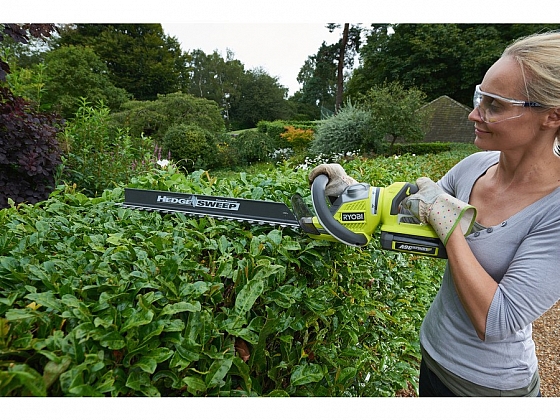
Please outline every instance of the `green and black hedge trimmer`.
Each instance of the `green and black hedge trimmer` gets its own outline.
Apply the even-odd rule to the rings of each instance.
[[[351,184],[333,203],[324,193],[328,180],[327,176],[321,174],[314,181],[311,187],[311,195],[314,212],[305,204],[303,198],[298,194],[294,195],[291,200],[293,212],[284,203],[265,201],[139,189],[125,189],[125,200],[122,205],[127,208],[168,213],[182,213],[195,216],[234,220],[254,224],[287,227],[301,231],[313,238],[341,242],[351,246],[362,247],[369,243],[379,225],[381,232],[381,245],[383,249],[440,258],[447,258],[445,248],[431,226],[418,223],[411,215],[401,213],[400,204],[405,197],[417,191],[416,185],[403,182],[396,182],[387,187],[373,187],[366,183]]]

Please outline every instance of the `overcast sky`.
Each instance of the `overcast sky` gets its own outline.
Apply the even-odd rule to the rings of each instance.
[[[163,30],[167,35],[176,37],[181,44],[183,51],[191,51],[198,48],[209,55],[216,50],[225,59],[227,49],[231,50],[236,58],[244,64],[246,70],[261,67],[271,76],[278,78],[280,84],[288,88],[290,96],[300,88],[297,79],[298,72],[308,57],[317,53],[321,43],[325,41],[329,44],[336,42],[340,37],[342,31],[336,30],[331,34],[324,23],[162,23]]]

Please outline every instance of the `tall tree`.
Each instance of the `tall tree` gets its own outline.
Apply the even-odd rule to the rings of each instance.
[[[197,97],[213,100],[222,107],[224,117],[226,124],[229,124],[231,115],[230,106],[232,102],[237,102],[241,95],[241,90],[242,80],[245,74],[244,66],[240,61],[235,59],[232,51],[228,50],[224,59],[216,50],[211,54],[207,54],[200,50],[195,50],[190,53],[189,67],[190,77],[188,92]]]
[[[182,52],[178,40],[174,37],[165,36],[161,24],[80,24],[64,26],[60,37],[56,42],[58,46],[69,45],[79,45],[91,47],[94,51],[106,64],[112,81],[116,86],[124,89],[133,95],[138,100],[151,100],[156,99],[158,94],[165,94],[175,92],[185,88],[188,79],[187,70],[187,55]]]
[[[273,121],[279,119],[288,119],[291,114],[291,109],[286,100],[287,93],[288,89],[278,83],[278,78],[271,76],[261,68],[257,68],[247,71],[244,76],[241,87],[241,96],[233,100],[231,104],[231,122],[234,127],[239,129],[256,127],[257,123],[262,120],[269,121]]]
[[[309,56],[301,68],[298,74],[297,81],[302,84],[301,93],[301,102],[314,105],[321,109],[329,109],[334,112],[336,85],[336,70],[337,72],[336,58],[338,54],[338,49],[336,45],[327,45],[324,41],[319,48],[318,52],[314,55]]]
[[[316,54],[308,57],[298,74],[298,82],[302,84],[302,89],[301,101],[308,104],[313,104],[323,109],[329,109],[333,112],[337,111],[343,103],[344,82],[347,77],[344,70],[353,69],[354,58],[360,47],[361,25],[351,25],[345,22],[341,39],[336,43],[329,45],[323,42]],[[329,23],[325,27],[331,32],[340,28],[340,24]]]
[[[335,107],[335,112],[338,112],[343,103],[344,83],[344,72],[345,68],[352,68],[354,63],[354,57],[359,52],[361,41],[361,35],[362,29],[360,25],[350,25],[349,23],[345,23],[343,29],[341,38],[338,44],[337,77]],[[327,27],[331,33],[337,28],[341,28],[339,24],[329,23]]]
[[[343,96],[343,87],[344,77],[343,73],[344,65],[344,61],[346,53],[346,49],[348,44],[349,32],[349,22],[344,24],[343,34],[342,38],[340,42],[338,63],[337,68],[337,85],[335,105],[335,112],[339,111],[342,104]]]

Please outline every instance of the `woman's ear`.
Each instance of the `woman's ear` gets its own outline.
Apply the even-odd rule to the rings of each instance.
[[[556,129],[560,128],[560,107],[555,107],[557,108],[552,108],[548,110],[547,117],[544,123],[545,127],[552,128],[556,128]]]

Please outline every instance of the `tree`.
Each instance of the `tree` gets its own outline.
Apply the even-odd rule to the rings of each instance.
[[[110,80],[107,67],[90,47],[74,46],[63,46],[47,53],[45,59],[46,91],[43,96],[43,102],[58,110],[66,118],[71,118],[80,106],[80,98],[85,98],[91,103],[96,104],[102,102],[112,110],[117,111],[123,103],[131,99],[129,94],[124,89],[115,87]]]
[[[313,104],[307,103],[302,100],[303,94],[301,90],[299,90],[289,97],[287,103],[292,109],[291,113],[292,115],[290,119],[300,121],[310,121],[317,120],[321,118],[321,114],[320,110],[317,106]]]
[[[343,81],[344,77],[343,73],[346,50],[348,44],[349,30],[349,23],[345,23],[342,38],[340,42],[339,55],[337,67],[337,84],[335,106],[335,112],[338,112],[342,104],[343,94]]]
[[[225,59],[215,51],[211,54],[207,55],[202,50],[195,50],[190,53],[189,67],[190,77],[188,91],[191,94],[198,97],[212,100],[222,107],[225,123],[230,126],[231,113],[230,106],[232,102],[239,101],[241,94],[241,87],[245,73],[244,65],[238,60],[234,59],[234,53],[228,49]]]
[[[344,69],[347,67],[352,69],[354,56],[359,52],[361,41],[361,35],[362,29],[359,24],[350,26],[350,24],[345,22],[341,39],[339,42],[339,52],[337,66],[337,80],[335,106],[335,112],[338,112],[343,103],[344,81]],[[327,27],[331,33],[336,28],[340,28],[340,25],[329,23]]]
[[[334,111],[335,104],[336,84],[336,77],[337,71],[336,58],[339,51],[337,45],[327,45],[324,41],[319,48],[317,54],[308,57],[298,73],[297,81],[302,84],[301,93],[302,91],[301,102],[315,106],[320,109],[325,108]]]
[[[343,101],[344,81],[347,77],[344,72],[345,69],[352,69],[355,55],[360,49],[361,26],[357,25],[351,25],[345,22],[342,37],[336,44],[327,45],[324,41],[315,55],[308,57],[298,74],[298,82],[302,84],[302,92],[301,101],[308,104],[312,104],[321,108],[326,108],[336,112],[340,107]],[[339,24],[330,23],[326,27],[331,32],[340,27]]]
[[[471,105],[474,86],[482,79],[486,71],[501,54],[504,48],[517,37],[530,34],[541,30],[558,28],[560,25],[532,25],[439,24],[402,24],[392,25],[372,25],[365,44],[361,49],[361,65],[354,72],[348,84],[348,95],[351,99],[375,86],[388,82],[398,81],[406,88],[416,87],[427,95],[427,100],[433,100],[442,95],[447,95],[466,105]]]
[[[359,97],[359,101],[360,105],[371,113],[372,119],[373,131],[389,138],[391,150],[395,142],[398,138],[408,141],[415,141],[422,140],[425,134],[427,117],[426,111],[420,109],[425,103],[426,94],[415,88],[406,89],[398,82],[393,82],[373,87],[367,92]]]
[[[259,121],[273,121],[279,119],[289,119],[291,112],[291,108],[287,103],[286,99],[287,93],[287,88],[279,84],[277,77],[273,77],[261,68],[256,68],[245,73],[240,90],[241,95],[237,98],[233,98],[231,105],[231,116],[232,124],[238,129],[255,127]]]
[[[54,24],[26,24],[22,25],[16,24],[0,24],[0,43],[4,42],[5,37],[9,37],[16,43],[21,43],[25,44],[29,43],[31,39],[36,38],[45,39],[51,36],[52,33],[58,30]],[[4,81],[8,73],[10,73],[10,65],[0,56],[0,81]]]
[[[133,95],[136,100],[155,100],[158,94],[166,94],[185,89],[188,82],[187,65],[188,56],[182,53],[179,42],[176,38],[165,35],[160,24],[79,24],[63,26],[60,37],[56,42],[56,46],[75,45],[91,47],[96,54],[104,61],[109,71],[109,75],[115,86],[122,88]]]

